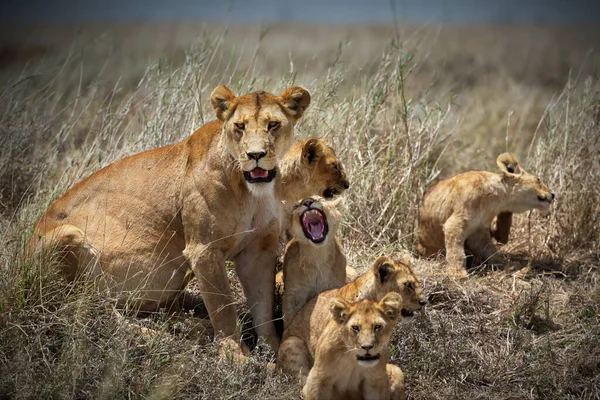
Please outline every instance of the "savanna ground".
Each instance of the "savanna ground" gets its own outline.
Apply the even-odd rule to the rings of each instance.
[[[536,173],[558,196],[549,219],[534,213],[517,216],[511,241],[500,249],[508,259],[503,269],[474,265],[465,281],[444,278],[442,261],[415,260],[414,265],[431,303],[409,322],[398,326],[391,345],[393,361],[405,371],[409,395],[415,399],[600,399],[600,81],[600,32],[590,27],[436,27],[409,27],[235,26],[181,24],[122,26],[3,26],[0,54],[0,398],[160,398],[297,399],[302,389],[294,380],[266,368],[273,355],[258,349],[246,365],[218,361],[214,344],[206,345],[163,311],[137,322],[158,332],[143,336],[115,311],[113,303],[85,285],[69,286],[56,275],[49,262],[22,262],[20,254],[37,216],[73,184],[107,164],[131,154],[181,140],[214,116],[207,97],[215,85],[226,84],[238,94],[261,89],[276,93],[293,84],[304,85],[313,95],[312,105],[297,128],[298,137],[327,136],[343,160],[351,180],[341,238],[351,266],[363,270],[381,253],[396,256],[413,249],[416,209],[422,194],[435,180],[471,169],[495,169],[495,156],[507,150],[517,154],[526,170]],[[246,310],[241,295],[238,308]]]

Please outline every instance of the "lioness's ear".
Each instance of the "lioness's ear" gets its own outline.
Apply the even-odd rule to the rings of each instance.
[[[303,114],[303,113],[310,104],[311,98],[309,92],[302,88],[297,86],[295,86],[285,90],[279,98],[284,110],[288,115],[292,117],[295,123]]]
[[[516,157],[509,153],[504,153],[499,155],[497,159],[497,164],[502,172],[506,175],[512,174],[517,175],[522,173],[522,170]]]
[[[331,300],[330,307],[330,311],[334,319],[338,323],[343,323],[347,320],[349,311],[350,304],[340,297],[337,297]]]
[[[402,307],[402,296],[395,292],[390,292],[384,296],[381,300],[378,305],[387,316],[395,321],[397,319],[401,311]]]
[[[395,271],[394,263],[392,259],[386,256],[380,256],[374,263],[372,267],[373,272],[380,282],[382,284],[390,280]]]
[[[311,164],[319,159],[323,152],[322,145],[318,138],[311,138],[306,141],[303,147],[302,154],[302,160],[308,164]]]
[[[210,97],[211,103],[215,111],[216,115],[219,120],[224,121],[228,113],[227,112],[231,110],[231,103],[235,96],[233,92],[224,86],[219,86],[213,90]]]

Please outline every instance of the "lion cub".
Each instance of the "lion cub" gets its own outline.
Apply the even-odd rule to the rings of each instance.
[[[537,208],[544,214],[548,214],[554,195],[549,188],[541,183],[540,178],[524,171],[515,157],[508,153],[502,153],[496,160],[501,172],[470,171],[439,182],[426,193],[419,211],[418,224],[419,245],[418,250],[421,255],[428,257],[434,255],[445,248],[449,274],[461,277],[466,276],[465,261],[465,247],[479,260],[494,263],[501,263],[501,259],[497,255],[497,250],[492,241],[492,237],[503,243],[507,243],[513,213],[520,213]],[[492,227],[493,218],[497,223]]]
[[[312,367],[318,340],[330,318],[329,305],[333,298],[339,297],[349,302],[354,302],[366,299],[378,301],[384,297],[387,293],[394,292],[402,296],[402,308],[401,313],[403,317],[411,317],[414,311],[420,311],[426,302],[419,280],[409,266],[410,259],[407,255],[402,262],[395,262],[387,256],[382,256],[377,259],[369,270],[352,282],[345,285],[339,289],[333,289],[320,293],[305,304],[292,321],[285,329],[278,353],[277,363],[284,372],[299,377],[304,380]]]
[[[338,208],[341,199],[327,201],[319,196],[307,197],[296,203],[291,214],[290,231],[292,238],[286,247],[283,260],[283,270],[284,290],[282,305],[284,327],[288,326],[300,308],[311,298],[325,290],[343,286],[346,282],[346,258],[340,244],[335,236],[341,219],[341,214]]]
[[[404,376],[400,368],[392,364],[387,364],[388,344],[393,329],[400,314],[402,306],[402,298],[399,294],[391,292],[378,302],[367,300],[351,303],[339,297],[334,298],[330,304],[331,318],[318,341],[314,365],[309,374],[303,390],[305,400],[328,399],[405,399],[404,386]]]

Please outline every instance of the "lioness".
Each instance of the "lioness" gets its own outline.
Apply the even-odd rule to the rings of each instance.
[[[326,290],[341,287],[346,283],[346,258],[336,235],[341,218],[341,214],[337,207],[340,199],[328,201],[318,196],[311,196],[297,202],[291,214],[291,224],[290,231],[293,239],[286,246],[283,261],[284,291],[282,305],[284,328],[290,323],[298,311],[309,299]]]
[[[310,94],[303,88],[291,87],[278,96],[261,91],[237,97],[226,87],[220,85],[212,93],[210,99],[218,120],[207,123],[182,142],[138,154],[113,163],[82,181],[51,205],[35,225],[25,253],[30,254],[41,247],[58,246],[65,256],[61,265],[70,280],[80,276],[88,266],[92,275],[101,275],[103,281],[121,300],[142,310],[150,310],[170,305],[194,275],[196,277],[215,333],[222,336],[221,354],[231,351],[231,356],[243,358],[248,350],[236,332],[237,317],[225,269],[225,260],[233,260],[251,310],[257,332],[276,350],[278,342],[272,321],[275,267],[280,219],[274,183],[278,161],[292,145],[294,126],[310,103]]]
[[[304,380],[313,363],[317,342],[329,320],[329,305],[332,299],[337,296],[349,302],[354,302],[366,299],[377,301],[381,300],[386,294],[392,292],[399,293],[402,297],[402,317],[411,317],[414,311],[421,310],[426,303],[419,280],[410,267],[410,259],[407,255],[402,262],[395,263],[390,257],[382,256],[377,259],[369,270],[354,281],[345,285],[339,289],[334,289],[321,293],[310,300],[296,315],[284,332],[282,342],[279,349],[277,361],[280,368],[285,372]]]
[[[524,171],[515,157],[508,153],[502,153],[496,160],[501,172],[473,171],[467,172],[437,183],[425,194],[418,218],[419,253],[424,256],[434,255],[445,248],[449,274],[461,277],[466,276],[465,261],[465,246],[477,258],[483,261],[489,260],[493,263],[501,263],[501,259],[497,254],[497,250],[492,241],[492,237],[503,243],[507,243],[513,213],[520,213],[537,208],[544,214],[548,214],[550,206],[555,196],[548,187],[542,184],[540,178]],[[496,226],[492,228],[492,222],[496,216]]]
[[[402,299],[399,294],[392,292],[386,295],[378,303],[370,300],[362,300],[352,304],[341,298],[333,298],[330,307],[332,317],[318,340],[314,365],[309,374],[303,390],[304,400],[329,399],[367,399],[372,400],[405,399],[404,376],[400,368],[392,364],[387,364],[388,346],[389,340],[402,306]]]

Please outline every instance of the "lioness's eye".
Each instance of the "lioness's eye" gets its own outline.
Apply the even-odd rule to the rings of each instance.
[[[382,325],[376,324],[378,325],[374,325],[373,328],[374,332],[377,332],[381,330],[382,329]]]
[[[414,286],[413,282],[406,282],[405,285],[408,289],[413,290],[414,290]]]
[[[360,331],[360,327],[355,325],[351,327],[354,332],[357,333]]]
[[[279,121],[270,121],[268,124],[268,129],[271,130],[277,129],[279,127],[280,123]]]
[[[235,127],[238,129],[243,131],[245,128],[245,124],[243,123],[234,123]]]

